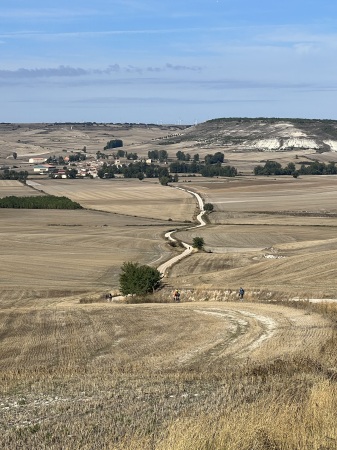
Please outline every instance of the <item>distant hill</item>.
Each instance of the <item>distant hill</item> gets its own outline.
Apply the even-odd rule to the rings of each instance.
[[[265,118],[220,118],[207,121],[185,129],[177,135],[172,135],[161,139],[161,144],[166,145],[193,142],[194,146],[199,146],[203,148],[219,146],[224,150],[257,151],[285,151],[301,149],[306,150],[314,150],[319,153],[337,151],[337,120],[293,119]]]

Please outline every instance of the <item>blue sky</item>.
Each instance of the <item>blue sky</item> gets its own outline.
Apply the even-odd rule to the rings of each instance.
[[[333,0],[255,0],[99,0],[93,1],[79,0],[0,0],[0,122],[55,122],[70,121],[172,123],[189,124],[219,117],[292,117],[337,119],[337,2]]]

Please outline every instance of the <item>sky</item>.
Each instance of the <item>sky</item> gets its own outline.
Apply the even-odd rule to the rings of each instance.
[[[193,124],[216,118],[231,117],[273,117],[337,119],[337,0],[75,0],[74,0],[0,0],[0,122],[86,122],[178,124]]]

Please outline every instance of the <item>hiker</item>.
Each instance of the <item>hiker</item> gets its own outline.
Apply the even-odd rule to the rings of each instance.
[[[180,291],[178,290],[176,290],[174,294],[174,301],[176,302],[180,302]]]
[[[241,287],[240,286],[239,293],[239,297],[242,302],[244,295],[245,292],[243,288]]]
[[[108,296],[110,303],[112,300],[112,295],[110,292]]]

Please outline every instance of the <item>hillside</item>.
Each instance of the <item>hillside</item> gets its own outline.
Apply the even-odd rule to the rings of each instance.
[[[85,146],[88,153],[94,153],[98,150],[102,150],[107,141],[112,138],[122,139],[126,150],[138,152],[139,156],[147,156],[148,150],[164,145],[169,154],[178,149],[190,148],[192,153],[203,149],[219,147],[225,151],[247,152],[268,151],[285,152],[295,150],[311,150],[318,153],[330,152],[337,152],[337,120],[286,119],[274,118],[217,118],[193,126],[181,125],[129,124],[131,123],[117,124],[79,123],[53,124],[0,124],[0,138],[1,146],[0,157],[6,158],[11,157],[11,152],[16,151],[19,157],[34,155],[44,155],[56,152],[79,150]]]
[[[225,164],[234,166],[240,174],[252,174],[255,167],[268,160],[273,160],[284,166],[291,162],[299,169],[302,162],[306,164],[317,160],[324,163],[337,162],[337,121],[326,120],[261,118],[218,118],[195,125],[166,125],[121,123],[115,124],[91,123],[15,124],[0,124],[0,168],[19,168],[25,171],[34,167],[27,162],[32,157],[66,156],[84,149],[88,157],[95,159],[98,151],[102,151],[110,139],[119,139],[123,141],[123,150],[129,153],[136,153],[139,159],[147,158],[150,150],[166,150],[169,162],[175,161],[177,152],[182,151],[192,157],[198,154],[201,160],[207,155],[222,151],[225,155]],[[15,152],[18,160],[12,159]]]
[[[162,144],[190,143],[194,141],[196,145],[201,147],[214,146],[222,147],[229,150],[248,151],[286,151],[298,149],[310,149],[320,152],[337,151],[337,121],[327,120],[293,119],[259,118],[218,118],[184,129],[181,134],[162,139]]]

